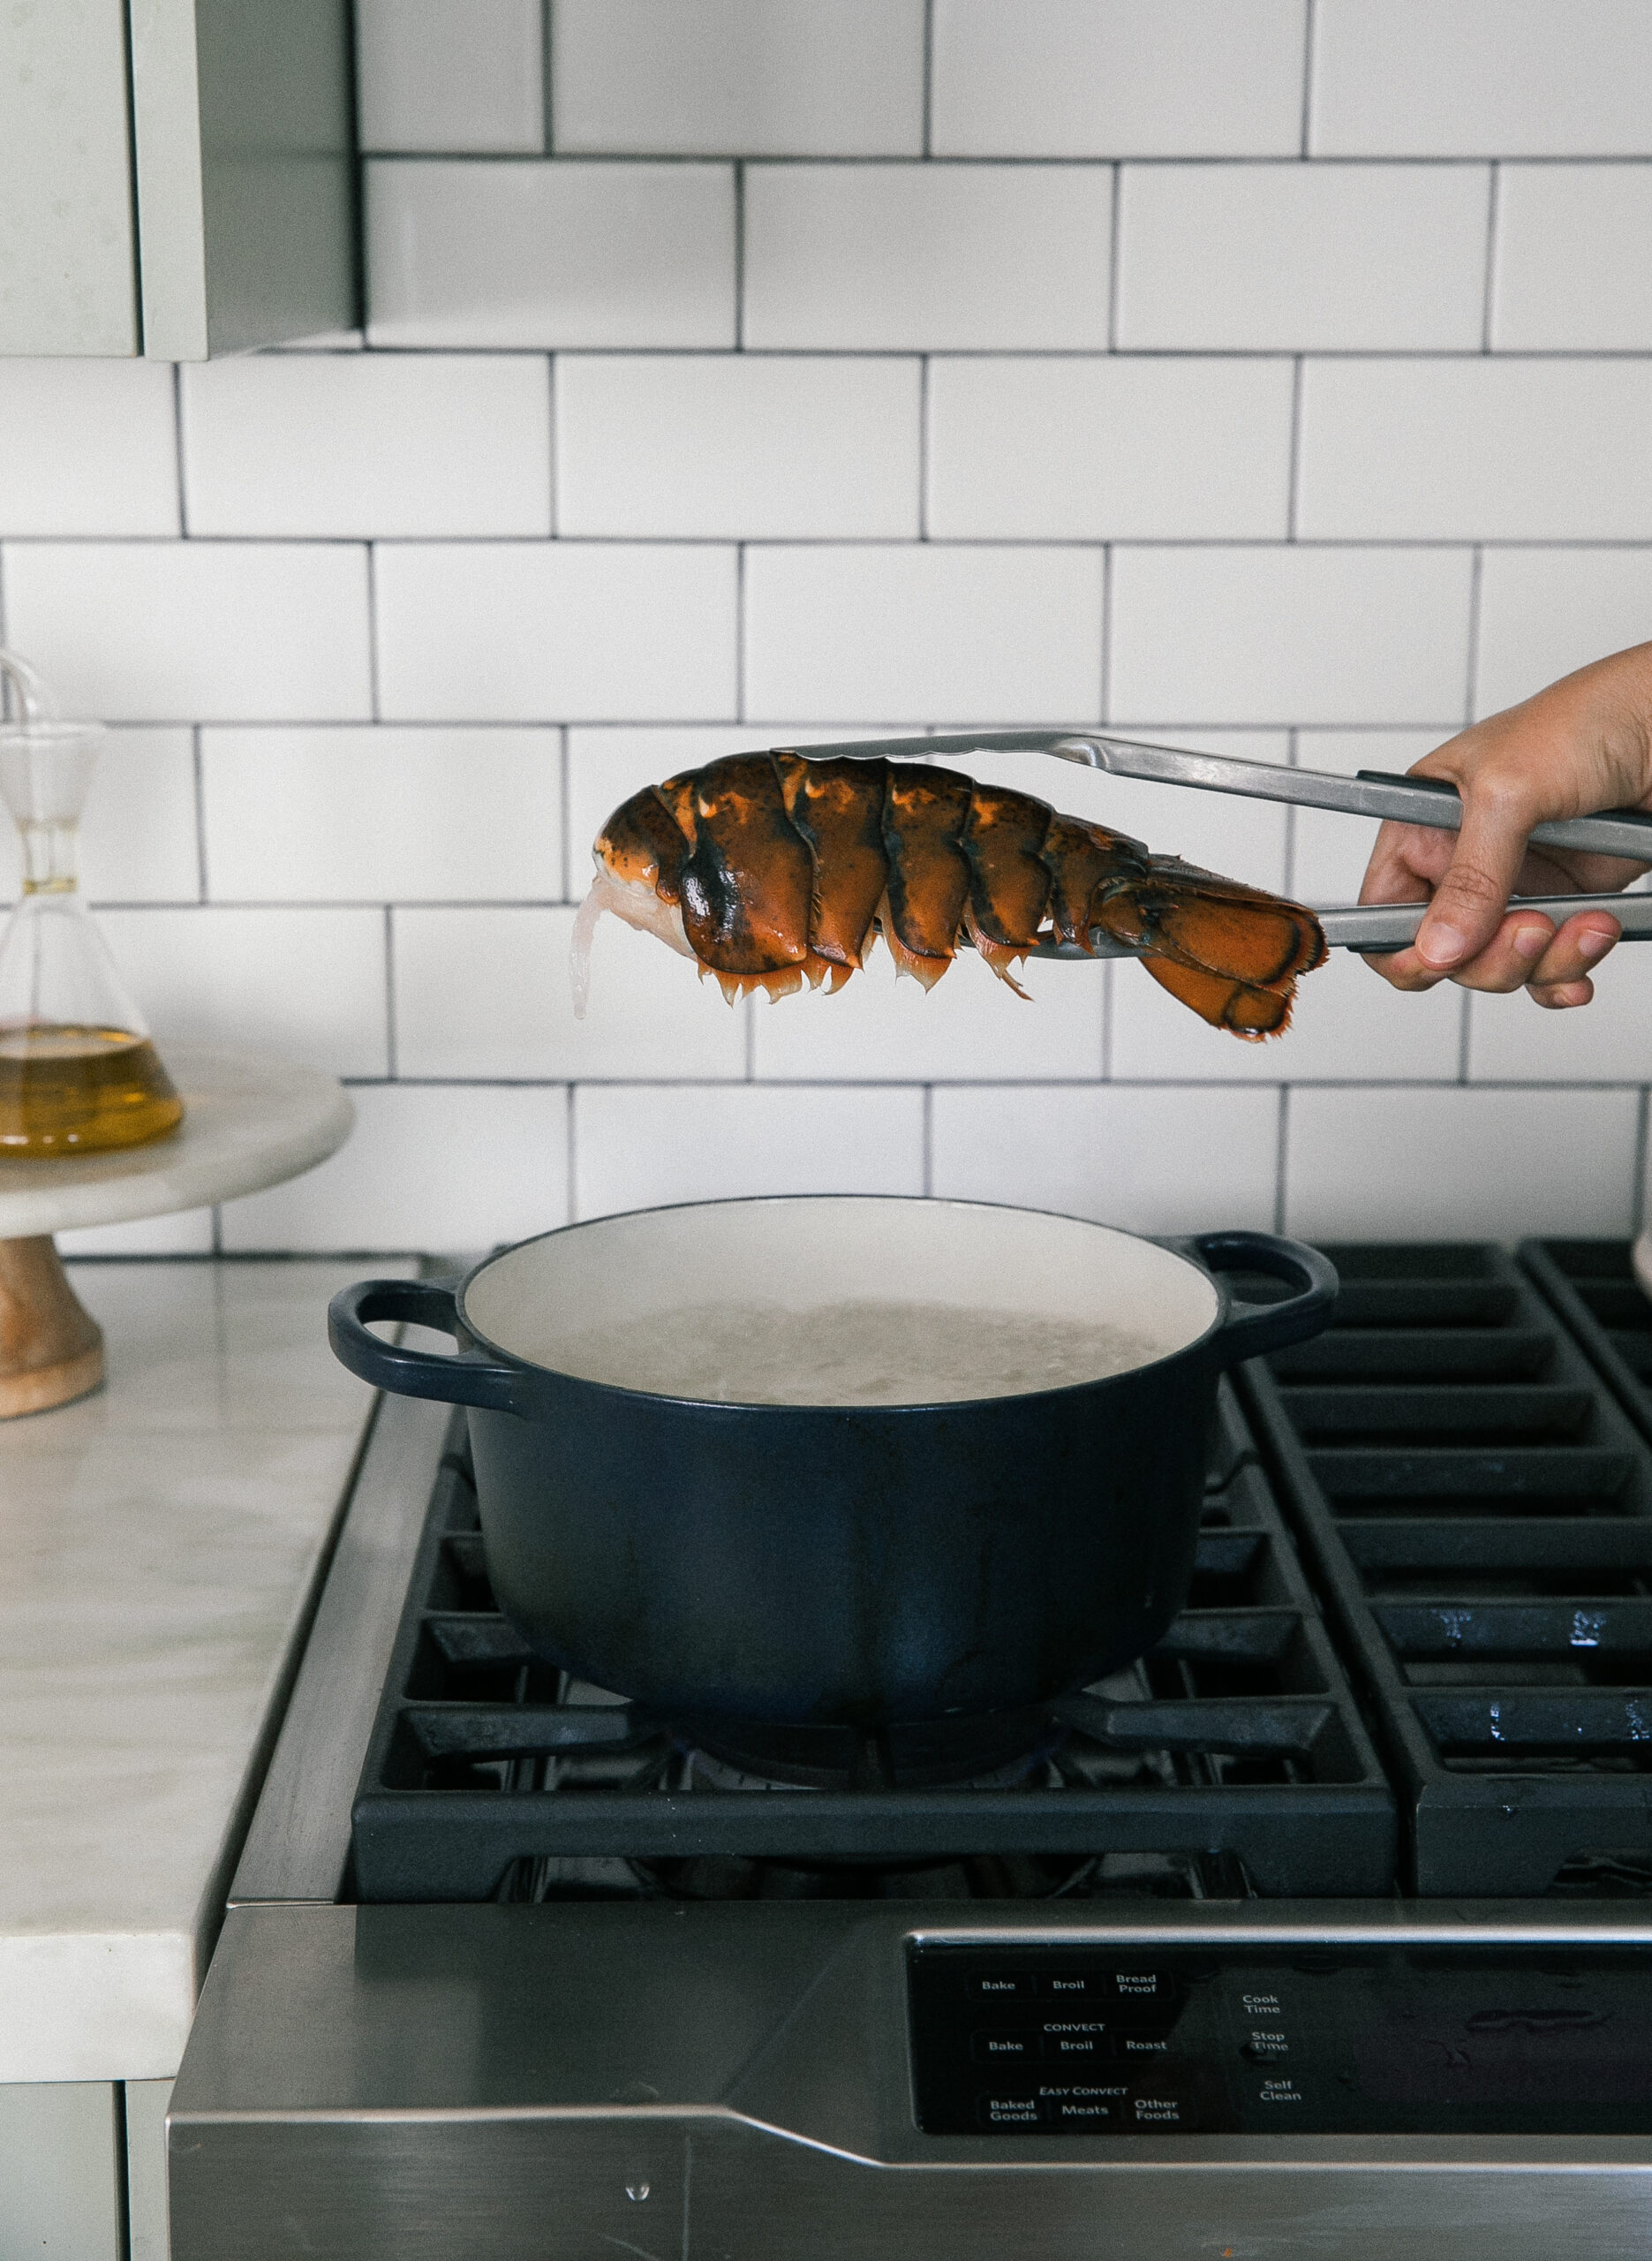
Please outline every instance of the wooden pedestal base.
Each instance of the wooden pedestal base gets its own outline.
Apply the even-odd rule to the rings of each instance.
[[[0,1420],[46,1410],[86,1395],[101,1385],[105,1376],[102,1331],[75,1297],[50,1236],[0,1239]]]

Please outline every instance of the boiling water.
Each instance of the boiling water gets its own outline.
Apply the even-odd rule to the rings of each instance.
[[[554,1341],[509,1341],[516,1354],[587,1379],[652,1393],[723,1403],[868,1406],[970,1400],[1048,1390],[1129,1371],[1181,1347],[1143,1330],[1106,1323],[920,1302],[845,1301],[802,1312],[755,1300],[698,1304],[559,1335]]]
[[[33,1023],[0,1026],[0,1153],[9,1156],[46,1156],[93,1152],[139,1145],[171,1130],[181,1120],[184,1108],[151,1041],[124,1030],[58,1024]]]

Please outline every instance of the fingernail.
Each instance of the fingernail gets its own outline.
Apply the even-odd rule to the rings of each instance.
[[[1467,938],[1446,923],[1431,919],[1419,931],[1415,946],[1419,956],[1433,968],[1445,968],[1456,964],[1465,956],[1467,948]]]
[[[1590,1001],[1593,992],[1586,984],[1573,983],[1557,987],[1552,994],[1555,1002],[1565,1009],[1585,1004]]]
[[[1551,930],[1534,926],[1516,929],[1513,938],[1513,948],[1517,955],[1524,959],[1534,959],[1540,954],[1551,936]]]
[[[1616,938],[1595,930],[1586,930],[1578,938],[1579,952],[1588,959],[1593,959],[1603,954],[1612,944]]]

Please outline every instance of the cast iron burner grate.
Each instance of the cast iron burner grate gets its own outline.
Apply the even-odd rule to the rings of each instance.
[[[1557,1310],[1613,1389],[1643,1434],[1652,1441],[1652,1307],[1635,1280],[1628,1242],[1544,1240],[1524,1242],[1518,1251],[1520,1261]]]
[[[1330,1247],[1344,1286],[1335,1325],[1324,1336],[1244,1369],[1241,1386],[1264,1449],[1362,1675],[1375,1725],[1409,1807],[1410,1882],[1420,1894],[1497,1895],[1573,1888],[1615,1889],[1648,1874],[1652,1851],[1652,1452],[1602,1380],[1509,1256],[1493,1245]]]
[[[1394,1803],[1277,1509],[1236,1399],[1225,1384],[1190,1605],[1148,1658],[984,1746],[962,1751],[914,1730],[882,1738],[834,1733],[730,1747],[708,1728],[653,1720],[532,1656],[496,1609],[487,1577],[461,1415],[449,1433],[353,1813],[353,1885],[361,1900],[388,1902],[663,1891],[697,1896],[1101,1896],[1114,1892],[1368,1895],[1392,1887]]]

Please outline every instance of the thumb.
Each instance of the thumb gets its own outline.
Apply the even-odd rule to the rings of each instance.
[[[1523,861],[1531,822],[1521,797],[1472,780],[1462,785],[1463,817],[1450,866],[1437,885],[1414,946],[1423,963],[1435,971],[1448,972],[1475,957],[1495,937]]]

